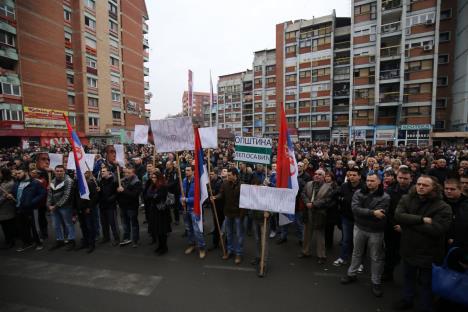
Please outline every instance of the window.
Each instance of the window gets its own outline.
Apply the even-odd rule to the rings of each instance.
[[[445,121],[443,120],[436,120],[435,125],[434,124],[435,129],[445,129]]]
[[[120,77],[112,75],[111,76],[111,83],[120,84]]]
[[[262,66],[254,66],[254,71],[257,72],[262,71]]]
[[[69,10],[65,9],[64,10],[64,20],[70,22],[71,20],[71,12]]]
[[[98,108],[98,99],[96,98],[88,97],[88,107]]]
[[[98,127],[99,125],[99,118],[97,117],[89,117],[88,120],[88,125],[92,127]]]
[[[66,52],[65,60],[66,58],[66,63],[69,64],[73,64],[73,56],[71,54],[67,54]]]
[[[75,104],[75,97],[72,95],[68,95],[67,98],[68,106],[74,106]]]
[[[443,10],[441,10],[440,15],[440,20],[443,20],[448,19],[452,17],[452,10],[450,7],[449,9]]]
[[[111,20],[109,20],[109,29],[114,32],[117,33],[118,31],[118,24],[114,22]]]
[[[71,45],[72,35],[71,33],[66,32],[65,31],[64,36],[65,43],[69,43],[67,44]]]
[[[287,82],[296,82],[296,74],[291,74],[293,75],[286,75],[285,80]]]
[[[19,85],[15,85],[8,83],[1,83],[0,86],[0,93],[2,94],[20,96],[21,94]]]
[[[113,14],[117,15],[117,13],[118,9],[116,5],[110,2],[108,2],[108,8],[110,13]]]
[[[120,102],[121,100],[121,95],[120,93],[115,91],[111,91],[111,93],[112,101],[116,102]]]
[[[437,80],[437,86],[447,86],[448,84],[448,77],[444,76],[446,77],[438,77]]]
[[[439,54],[438,59],[438,63],[441,64],[448,64],[449,62],[449,55],[447,54]]]
[[[2,106],[4,107],[0,109],[0,121],[8,120],[11,121],[22,121],[23,119],[23,112],[20,105],[9,105],[9,107],[7,106],[8,107]]]
[[[92,47],[90,48],[95,49],[97,48],[97,44],[95,40],[87,37],[85,39],[85,43],[87,47]]]
[[[450,41],[450,32],[440,32],[439,37],[439,41],[441,42],[445,42]]]
[[[285,35],[285,39],[295,39],[297,35],[297,31],[292,31],[290,32],[286,32]]]
[[[311,72],[307,70],[305,71],[301,71],[299,72],[299,76],[300,78],[304,78],[311,77]]]
[[[95,10],[95,0],[85,0],[84,3],[85,1],[85,6],[90,9],[93,10]]]
[[[15,9],[12,7],[5,4],[0,4],[0,14],[1,14],[8,17],[15,19]]]
[[[86,63],[87,67],[93,68],[96,69],[97,67],[97,61],[91,58],[87,57],[86,58]]]
[[[87,81],[88,87],[95,88],[97,88],[97,80],[96,78],[88,77],[87,76]]]
[[[73,85],[74,83],[74,75],[72,74],[67,74],[67,84]]]
[[[286,52],[287,54],[292,53],[296,53],[296,46],[294,45],[292,46],[287,46],[286,48]]]
[[[117,48],[119,47],[119,42],[115,40],[111,39],[109,41],[110,46]]]
[[[117,111],[112,111],[112,118],[115,119],[121,119],[121,112]]]
[[[15,37],[14,35],[4,31],[0,31],[0,43],[2,43],[11,46],[15,47]]]
[[[119,67],[119,59],[116,58],[111,56],[110,59],[110,65],[112,66]]]
[[[275,70],[275,65],[267,65],[265,68],[267,72],[270,72]]]
[[[432,70],[433,66],[433,61],[431,60],[424,60],[420,61],[414,61],[406,63],[405,64],[405,70],[410,72],[414,72],[424,70]]]
[[[87,16],[85,16],[85,25],[90,28],[94,30],[96,29],[96,21],[93,19]]]
[[[436,100],[436,108],[446,108],[447,104],[447,98],[440,98]]]

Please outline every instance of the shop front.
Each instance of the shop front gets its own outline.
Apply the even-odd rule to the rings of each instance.
[[[430,124],[422,124],[416,125],[401,125],[398,130],[398,137],[397,141],[399,146],[406,146],[410,145],[421,146],[429,146],[430,142],[430,135],[432,127]]]

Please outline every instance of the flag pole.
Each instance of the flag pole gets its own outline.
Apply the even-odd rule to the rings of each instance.
[[[153,167],[156,168],[156,147],[154,144],[153,153]]]
[[[214,200],[211,200],[211,198],[213,195],[213,193],[211,185],[211,180],[208,184],[210,199],[211,203],[212,203],[213,211],[219,236],[220,241],[224,257],[226,254],[226,250],[224,244],[223,234],[221,230],[221,229],[217,212],[216,204]],[[208,174],[210,174],[211,170],[210,153],[211,149],[208,149]]]
[[[183,190],[182,177],[180,167],[180,161],[178,152],[176,152],[177,169],[178,173],[179,181],[180,193],[184,195],[185,198],[185,194]],[[186,214],[187,210],[186,203],[184,202],[182,202],[182,205],[184,209],[184,214]]]
[[[266,243],[267,221],[269,214],[268,216],[268,212],[265,211],[264,214],[263,229],[262,233],[262,237],[261,246],[262,246],[261,250],[260,269],[260,276],[262,276],[264,275],[265,265],[265,255]]]
[[[122,187],[121,183],[120,172],[120,166],[117,162],[117,173],[118,183],[119,187]]]

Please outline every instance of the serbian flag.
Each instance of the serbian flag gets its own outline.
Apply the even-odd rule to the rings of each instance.
[[[208,173],[206,167],[204,163],[203,151],[202,147],[199,132],[196,128],[194,132],[195,136],[195,176],[194,205],[193,211],[196,217],[197,224],[201,232],[203,232],[203,219],[202,204],[208,197],[207,185],[209,182]]]
[[[64,113],[64,119],[65,119],[69,134],[71,139],[70,141],[72,146],[76,169],[76,174],[78,182],[78,186],[80,195],[80,198],[89,200],[89,194],[90,194],[87,182],[86,181],[84,173],[86,172],[87,166],[85,160],[85,152],[77,134],[72,128],[66,115]]]
[[[277,178],[276,187],[283,188],[289,188],[298,191],[299,189],[298,178],[298,167],[294,152],[294,148],[288,132],[288,126],[283,106],[281,103],[280,126],[277,155]],[[279,217],[279,221],[280,225],[284,225],[294,221],[294,215],[280,214]]]

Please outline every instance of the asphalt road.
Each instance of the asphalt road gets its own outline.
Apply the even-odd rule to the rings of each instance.
[[[384,285],[384,297],[376,298],[372,295],[369,274],[365,272],[356,284],[342,286],[338,280],[346,271],[347,267],[336,268],[331,264],[339,250],[338,242],[334,249],[329,252],[327,265],[318,265],[315,258],[298,259],[299,246],[292,235],[286,244],[277,246],[274,239],[270,239],[270,267],[266,278],[258,278],[250,262],[254,252],[254,237],[247,237],[243,264],[236,266],[232,260],[223,261],[219,250],[208,253],[206,259],[200,260],[196,254],[184,255],[186,241],[182,237],[183,225],[175,226],[169,238],[169,253],[161,257],[156,256],[146,234],[146,225],[141,225],[141,243],[138,248],[98,245],[94,253],[88,254],[84,251],[46,250],[38,251],[30,250],[20,253],[13,250],[0,250],[0,312],[16,311],[40,312],[125,311],[137,312],[152,311],[270,311],[391,311],[391,303],[398,299],[401,286],[401,277],[395,282]],[[46,246],[51,246],[53,242],[47,241]],[[211,237],[207,236],[207,242],[211,242]]]

